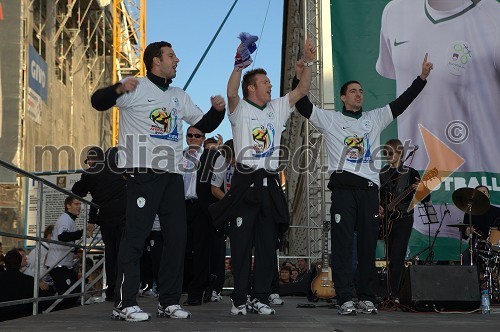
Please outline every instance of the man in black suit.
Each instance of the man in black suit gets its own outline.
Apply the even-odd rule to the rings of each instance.
[[[186,138],[188,147],[184,152],[184,166],[185,170],[184,179],[184,184],[186,208],[188,235],[185,260],[185,288],[187,285],[188,297],[185,305],[201,305],[202,301],[203,293],[209,282],[210,248],[210,235],[211,219],[208,212],[208,206],[216,200],[211,193],[211,179],[213,166],[219,153],[215,150],[201,148],[206,136],[197,128],[192,126],[188,128]]]
[[[0,302],[10,301],[33,298],[34,278],[28,275],[23,274],[20,270],[22,260],[22,256],[15,248],[5,254],[5,271],[0,274]],[[0,321],[8,320],[31,315],[32,313],[32,304],[30,303],[4,307],[0,307]]]
[[[105,246],[105,265],[107,281],[106,301],[114,301],[114,292],[116,280],[117,262],[118,251],[123,228],[125,223],[126,207],[126,180],[116,166],[116,158],[117,148],[113,147],[109,149],[104,153],[102,149],[96,146],[89,149],[85,163],[90,166],[82,175],[80,180],[75,183],[72,188],[72,192],[84,198],[89,192],[92,196],[92,201],[101,207],[98,209],[91,207],[89,215],[89,222],[87,226],[87,231],[91,234],[94,230],[96,224],[100,226],[101,233]]]

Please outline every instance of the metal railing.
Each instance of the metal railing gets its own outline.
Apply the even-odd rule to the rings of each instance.
[[[36,250],[34,274],[33,298],[23,299],[12,301],[0,302],[0,307],[4,307],[22,304],[33,303],[33,315],[39,314],[39,303],[45,301],[55,301],[42,312],[49,312],[55,308],[63,299],[67,298],[80,297],[80,304],[84,305],[88,296],[98,293],[102,293],[105,289],[90,290],[96,283],[104,277],[102,271],[93,281],[86,285],[85,280],[95,271],[103,265],[104,261],[104,256],[87,271],[86,261],[88,251],[98,249],[104,249],[96,244],[99,240],[97,231],[88,244],[86,235],[75,243],[69,242],[65,242],[42,238],[43,202],[44,197],[43,195],[45,186],[49,187],[63,194],[74,198],[80,201],[84,204],[85,217],[89,206],[99,209],[98,205],[87,200],[41,177],[24,170],[2,160],[0,160],[0,166],[9,170],[20,176],[39,182],[36,221],[36,236],[32,236],[0,231],[0,236],[35,241],[35,247],[31,250]],[[74,284],[63,294],[40,297],[39,281],[47,275],[65,257],[76,249],[82,249],[81,276],[78,281]],[[63,245],[69,248],[61,260],[48,269],[42,276],[40,272],[41,264],[41,242]],[[83,226],[85,232],[88,221],[84,217]],[[71,293],[79,286],[81,291],[77,293]]]

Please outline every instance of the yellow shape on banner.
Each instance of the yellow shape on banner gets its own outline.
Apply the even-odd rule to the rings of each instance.
[[[432,191],[444,181],[466,161],[442,141],[419,123],[419,128],[421,133],[429,160],[421,181],[418,188],[408,209],[408,211],[412,210],[416,204],[420,202]]]

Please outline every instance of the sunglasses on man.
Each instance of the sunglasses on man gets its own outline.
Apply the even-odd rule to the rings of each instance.
[[[189,138],[193,138],[194,137],[198,139],[199,138],[204,137],[204,135],[200,134],[187,133],[187,137]]]

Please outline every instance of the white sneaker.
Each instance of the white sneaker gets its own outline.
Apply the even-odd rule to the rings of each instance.
[[[377,310],[373,303],[370,301],[359,301],[357,305],[357,311],[362,313],[365,314],[377,314]]]
[[[218,302],[222,301],[222,296],[214,290],[212,291],[211,302]]]
[[[157,316],[160,317],[166,317],[183,319],[187,319],[191,317],[191,313],[188,311],[184,309],[179,305],[172,305],[165,307],[161,306],[161,304],[158,304]]]
[[[237,307],[236,308],[232,300],[231,302],[232,302],[231,314],[234,315],[247,315],[247,313],[246,304],[243,304]]]
[[[272,293],[269,297],[270,304],[275,305],[283,305],[284,303],[284,301],[280,298],[279,294],[275,293],[273,295]]]
[[[264,315],[273,315],[275,314],[275,310],[270,307],[269,305],[262,303],[257,299],[254,299],[254,300],[247,302],[246,307],[247,305],[247,311],[257,313]]]
[[[113,308],[112,316],[111,316],[113,319],[122,320],[133,322],[146,321],[150,319],[151,315],[150,314],[143,311],[142,310],[139,306],[129,306],[131,307],[121,308]]]
[[[341,315],[356,315],[356,309],[352,300],[350,301],[348,301],[341,305],[338,309],[338,314]]]

